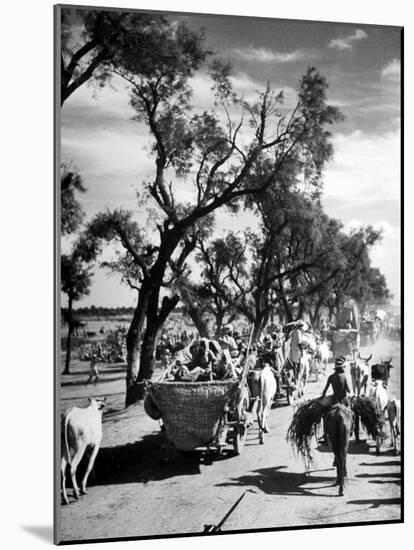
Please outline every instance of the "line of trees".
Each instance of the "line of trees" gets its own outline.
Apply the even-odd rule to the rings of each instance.
[[[319,202],[323,170],[333,153],[329,127],[343,118],[339,110],[327,103],[327,81],[315,68],[309,68],[297,84],[297,104],[291,110],[285,106],[283,93],[275,93],[269,86],[249,103],[233,91],[230,65],[215,57],[204,47],[203,32],[193,32],[185,25],[157,16],[78,11],[76,17],[84,28],[82,46],[75,41],[71,16],[63,10],[62,71],[66,71],[62,86],[62,102],[89,78],[102,85],[114,74],[126,82],[137,121],[147,126],[154,165],[153,176],[144,183],[145,192],[139,199],[150,201],[150,221],[156,229],[156,236],[150,235],[136,212],[118,208],[99,213],[88,222],[76,245],[77,256],[88,266],[98,258],[104,246],[116,242],[123,251],[103,267],[121,274],[123,281],[137,292],[137,299],[127,337],[126,406],[144,397],[144,380],[152,377],[156,341],[163,324],[180,301],[195,321],[203,322],[202,308],[213,312],[217,325],[241,312],[260,328],[276,304],[284,308],[289,319],[293,300],[299,300],[303,309],[318,300],[328,287],[320,285],[320,278],[328,277],[327,265],[332,266],[330,283],[336,298],[349,293],[347,269],[355,264],[355,271],[366,257],[358,247],[369,246],[374,236],[371,228],[346,238],[337,222],[325,216]],[[260,231],[229,235],[221,241],[213,240],[215,212],[223,208],[235,213],[249,208],[260,216]],[[216,108],[200,113],[193,113],[191,79],[199,71],[209,75]],[[203,265],[203,283],[192,281],[188,260],[194,254]],[[179,194],[184,187],[191,192],[192,199],[182,201]],[[349,258],[343,251],[349,247]]]
[[[372,267],[369,254],[370,250],[381,238],[381,233],[368,226],[345,234],[341,223],[325,214],[318,198],[309,197],[303,192],[285,189],[277,200],[269,200],[268,193],[258,202],[256,212],[261,221],[257,232],[247,230],[238,233],[231,231],[224,237],[212,239],[207,247],[203,241],[197,244],[197,260],[202,267],[201,280],[193,281],[189,277],[183,281],[182,300],[186,303],[194,323],[203,336],[211,336],[220,332],[223,322],[230,322],[238,315],[244,315],[254,327],[254,336],[258,335],[265,325],[277,315],[289,322],[307,313],[313,326],[319,326],[321,312],[327,310],[330,318],[350,299],[356,300],[362,308],[371,303],[385,303],[390,297],[385,278],[377,268]],[[213,327],[208,322],[214,319]]]
[[[82,179],[78,171],[69,165],[63,164],[61,168],[61,236],[75,236],[74,242],[69,253],[61,255],[61,290],[67,297],[67,307],[61,310],[64,323],[68,326],[65,363],[63,374],[70,374],[70,368],[72,337],[79,320],[74,311],[74,303],[78,301],[89,294],[92,281],[92,267],[90,261],[84,257],[83,250],[79,240],[76,236],[84,218],[84,214],[76,194],[86,192]]]

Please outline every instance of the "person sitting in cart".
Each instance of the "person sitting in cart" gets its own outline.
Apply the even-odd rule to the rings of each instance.
[[[230,371],[234,371],[234,374],[238,374],[241,370],[240,363],[242,357],[240,353],[239,348],[233,336],[233,325],[228,324],[223,327],[221,338],[220,337],[219,341],[222,351],[229,355],[224,359],[230,369]]]
[[[277,395],[281,394],[280,393],[281,383],[281,370],[284,364],[284,359],[282,347],[284,342],[284,337],[282,328],[280,325],[276,325],[276,330],[269,337],[270,341],[271,359],[271,368],[275,376],[277,383]]]
[[[284,364],[284,357],[283,352],[284,336],[283,329],[281,325],[276,325],[274,331],[271,335],[272,343],[272,348],[274,355],[275,374],[277,385],[277,391],[276,395],[279,396],[281,392],[282,381],[281,378],[281,370]]]
[[[199,344],[198,349],[193,360],[191,365],[190,370],[194,376],[197,371],[198,375],[196,381],[202,381],[212,379],[212,369],[213,365],[216,360],[215,354],[212,351],[209,346],[209,340],[206,338],[201,338]]]
[[[235,359],[239,357],[239,349],[237,344],[233,336],[233,325],[227,323],[223,328],[221,337],[219,341],[221,346],[222,350],[228,350],[232,359]]]
[[[303,353],[302,346],[303,333],[307,326],[305,322],[301,320],[299,320],[293,324],[293,329],[290,334],[290,353],[289,358],[294,370],[296,377],[299,373],[300,361]]]
[[[238,348],[239,354],[240,355],[244,355],[247,350],[246,344],[244,342],[242,337],[239,332],[235,331],[234,330],[233,337],[234,339]]]
[[[227,370],[220,360],[222,353],[220,346],[217,341],[211,341],[206,338],[202,338],[190,346],[191,352],[190,359],[186,353],[181,353],[175,362],[174,377],[176,381],[194,382],[203,381],[207,381],[215,379],[220,379],[226,376]]]

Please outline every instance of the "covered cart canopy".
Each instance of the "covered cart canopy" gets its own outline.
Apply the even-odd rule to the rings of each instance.
[[[332,351],[334,356],[343,355],[351,355],[354,348],[355,350],[359,349],[360,342],[360,338],[358,330],[354,329],[337,329],[328,332],[328,337],[332,344]]]
[[[240,385],[239,381],[228,380],[224,381],[198,382],[193,383],[185,382],[156,382],[148,384],[148,392],[161,414],[168,439],[180,450],[192,450],[198,447],[208,445],[216,435],[226,406],[235,395]]]

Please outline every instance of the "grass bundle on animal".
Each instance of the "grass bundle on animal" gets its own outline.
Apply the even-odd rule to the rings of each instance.
[[[287,440],[302,457],[307,467],[312,461],[311,442],[312,438],[316,436],[324,416],[332,406],[322,404],[320,398],[315,398],[304,402],[298,407],[294,414],[287,433]],[[368,397],[362,396],[360,397],[353,397],[350,401],[350,405],[354,418],[359,417],[362,424],[367,433],[371,438],[376,439],[378,436],[383,437],[383,432],[384,424],[382,416],[374,401]]]
[[[292,420],[287,433],[287,440],[302,457],[307,465],[312,462],[311,443],[312,437],[316,436],[318,428],[324,415],[330,407],[321,403],[320,399],[317,398],[308,400],[299,405],[293,416]]]
[[[354,415],[354,418],[359,417],[361,423],[369,437],[375,440],[379,437],[382,441],[385,437],[384,430],[384,421],[383,416],[376,405],[376,403],[370,398],[365,396],[351,398],[351,408]]]

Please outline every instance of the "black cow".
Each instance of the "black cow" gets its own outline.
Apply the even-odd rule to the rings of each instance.
[[[371,379],[376,380],[383,381],[387,386],[390,376],[390,369],[394,367],[391,365],[392,359],[387,361],[383,361],[379,364],[372,365],[371,370]]]

